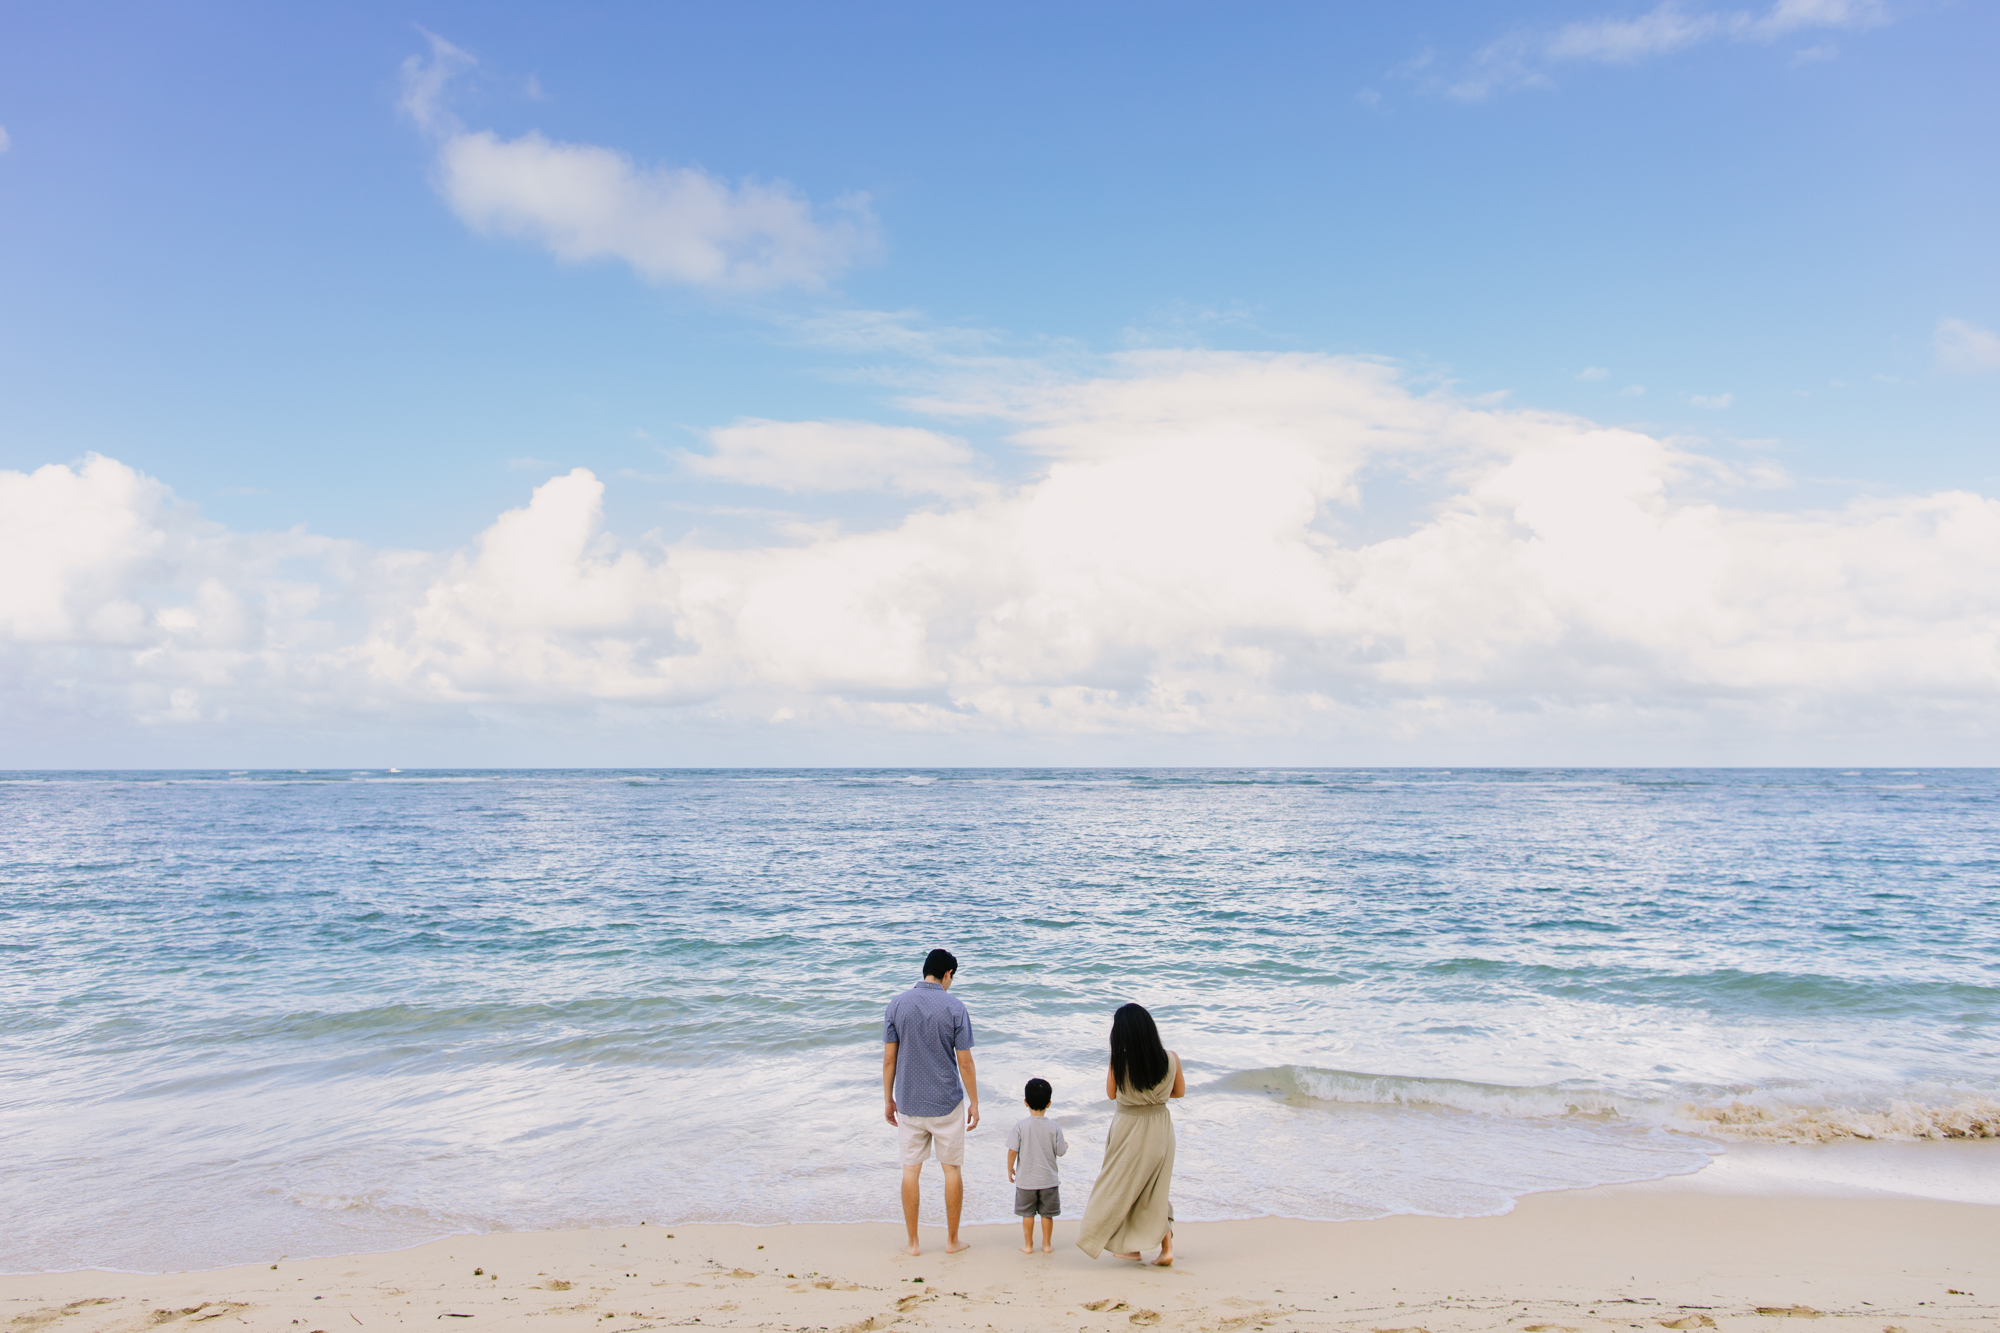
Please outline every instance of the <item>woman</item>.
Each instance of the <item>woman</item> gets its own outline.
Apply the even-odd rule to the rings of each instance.
[[[1169,1195],[1176,1144],[1166,1101],[1185,1096],[1185,1080],[1177,1054],[1164,1048],[1151,1014],[1139,1004],[1127,1004],[1115,1011],[1105,1092],[1119,1104],[1108,1133],[1103,1164],[1089,1200],[1078,1244],[1093,1259],[1107,1248],[1118,1258],[1140,1261],[1142,1251],[1160,1245],[1157,1266],[1171,1266],[1174,1259]]]

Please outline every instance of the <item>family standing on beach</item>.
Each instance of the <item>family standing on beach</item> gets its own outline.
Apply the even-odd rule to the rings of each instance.
[[[890,1001],[885,1014],[883,1080],[886,1120],[899,1130],[902,1166],[901,1197],[910,1255],[917,1255],[922,1166],[934,1154],[944,1175],[948,1254],[968,1248],[959,1238],[966,1135],[980,1120],[972,1027],[964,1004],[949,994],[958,961],[949,951],[934,948],[924,961],[922,981]],[[1087,1206],[1077,1246],[1094,1259],[1108,1249],[1117,1259],[1138,1260],[1157,1246],[1156,1265],[1169,1266],[1174,1260],[1170,1190],[1176,1145],[1167,1101],[1185,1096],[1185,1079],[1177,1054],[1164,1048],[1150,1013],[1138,1004],[1125,1004],[1113,1015],[1105,1092],[1118,1105],[1106,1141],[1104,1160]],[[1023,1252],[1033,1252],[1035,1218],[1042,1218],[1042,1252],[1051,1252],[1054,1218],[1060,1214],[1059,1163],[1068,1147],[1060,1126],[1045,1117],[1053,1089],[1037,1077],[1023,1091],[1028,1114],[1012,1127],[1007,1140],[1009,1177],[1015,1187],[1015,1214],[1023,1219]]]

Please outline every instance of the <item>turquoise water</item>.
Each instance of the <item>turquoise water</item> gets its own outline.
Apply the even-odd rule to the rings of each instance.
[[[2000,775],[1986,771],[1022,771],[7,774],[0,778],[0,1194],[0,1269],[173,1268],[397,1246],[452,1231],[658,1221],[894,1218],[895,1134],[879,1120],[880,1009],[937,943],[956,950],[987,1112],[968,1155],[968,1216],[1009,1218],[1002,1140],[1027,1077],[1049,1077],[1072,1142],[1065,1194],[1085,1198],[1101,1136],[1104,1033],[1119,1002],[1146,1002],[1189,1069],[1175,1199],[1181,1217],[1495,1213],[1524,1192],[1693,1171],[1732,1143],[1995,1134],[2000,1104]]]

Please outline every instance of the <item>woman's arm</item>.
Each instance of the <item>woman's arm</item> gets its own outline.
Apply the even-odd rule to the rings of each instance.
[[[1118,1091],[1115,1067],[1107,1069],[1106,1086],[1106,1098],[1116,1101]]]
[[[1170,1098],[1183,1098],[1186,1092],[1185,1073],[1177,1053],[1169,1052],[1175,1062],[1175,1079],[1169,1094]]]

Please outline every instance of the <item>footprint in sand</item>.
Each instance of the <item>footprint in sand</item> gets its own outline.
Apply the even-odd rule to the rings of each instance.
[[[1706,1314],[1694,1314],[1671,1320],[1659,1321],[1661,1327],[1679,1330],[1686,1330],[1716,1327],[1714,1320]]]
[[[1756,1307],[1756,1314],[1770,1316],[1804,1318],[1822,1318],[1822,1312],[1802,1305],[1793,1305],[1785,1307]]]
[[[1129,1317],[1129,1322],[1135,1325],[1148,1326],[1159,1323],[1162,1317],[1159,1312],[1148,1309],[1140,1309],[1132,1313]]]
[[[1084,1304],[1082,1308],[1092,1311],[1111,1312],[1129,1308],[1125,1302],[1115,1301],[1111,1298],[1106,1298]]]

